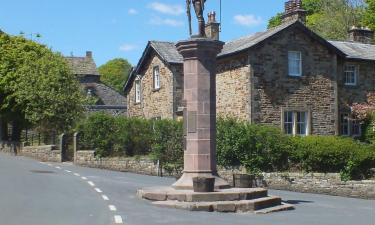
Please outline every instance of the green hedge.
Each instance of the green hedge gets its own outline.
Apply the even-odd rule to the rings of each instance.
[[[292,170],[301,170],[311,172],[341,172],[342,179],[363,178],[370,176],[370,170],[375,167],[375,145],[363,144],[352,139],[332,136],[291,137],[282,133],[279,128],[256,125],[230,118],[217,119],[217,156],[218,164],[225,167],[244,166],[249,173],[270,172]],[[182,123],[171,120],[149,120],[134,118],[116,117],[103,113],[96,113],[91,115],[80,124],[78,128],[82,133],[82,138],[84,145],[94,147],[99,157],[114,156],[131,156],[150,155],[152,159],[158,160],[165,169],[172,170],[181,170],[183,162],[183,138]]]

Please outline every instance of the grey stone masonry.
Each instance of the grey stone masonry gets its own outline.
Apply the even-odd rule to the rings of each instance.
[[[371,199],[375,200],[375,180],[349,181],[341,181],[339,173],[305,173],[301,172],[295,173],[284,172],[282,173],[263,173],[262,175],[267,187],[271,189],[288,190],[298,192],[314,193],[354,198]],[[157,163],[146,158],[138,159],[122,157],[110,158],[95,158],[95,151],[78,151],[76,163],[78,165],[89,167],[107,169],[117,171],[123,171],[156,176],[158,173],[158,167]],[[218,168],[218,174],[230,183],[232,183],[233,175],[234,174],[244,173],[242,168],[232,169]],[[173,172],[169,174],[167,171],[163,171],[163,175],[177,177],[180,175]]]

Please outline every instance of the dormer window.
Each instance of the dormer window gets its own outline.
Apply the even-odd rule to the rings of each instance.
[[[302,56],[301,52],[297,51],[289,51],[288,54],[288,66],[289,76],[298,77],[302,76]]]
[[[358,67],[354,65],[346,65],[344,71],[344,73],[345,85],[352,86],[353,86],[357,85],[358,69]]]
[[[159,66],[157,66],[153,68],[153,86],[154,90],[160,89],[160,75]]]

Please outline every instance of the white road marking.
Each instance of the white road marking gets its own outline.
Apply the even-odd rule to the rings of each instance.
[[[115,215],[114,218],[116,224],[122,224],[123,222],[122,217],[118,215]]]
[[[99,193],[102,193],[102,190],[98,189],[100,188],[95,188],[95,191]]]
[[[65,170],[66,172],[71,173],[73,171]]]
[[[62,168],[58,166],[54,167],[57,169],[61,169]]]
[[[40,164],[44,164],[45,165],[47,163],[43,162],[39,162]]]
[[[102,198],[107,201],[110,199],[105,195],[102,195]]]
[[[87,178],[85,177],[80,177],[84,180],[87,180]]]
[[[76,176],[80,176],[80,174],[76,173],[73,174]]]
[[[111,211],[116,211],[117,210],[115,206],[113,205],[109,205],[110,212]]]
[[[92,181],[88,181],[88,184],[91,186],[95,186],[95,185]]]
[[[48,166],[52,166],[52,164],[47,164]]]

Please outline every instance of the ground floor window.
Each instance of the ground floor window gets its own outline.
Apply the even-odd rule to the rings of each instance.
[[[341,135],[346,136],[361,136],[361,123],[357,120],[353,119],[351,115],[348,113],[342,113],[340,116]]]
[[[305,136],[309,135],[309,123],[308,112],[306,111],[284,111],[283,126],[284,132],[287,134],[292,135]]]

